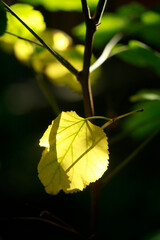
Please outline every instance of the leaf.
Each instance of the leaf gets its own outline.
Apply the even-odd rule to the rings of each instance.
[[[31,6],[27,4],[15,4],[11,6],[11,8],[23,21],[37,33],[39,33],[45,30],[46,27],[43,16],[38,10],[34,10],[33,6]],[[12,17],[11,13],[7,12],[7,20],[8,18],[7,31],[9,32],[25,38],[29,38],[32,39],[33,37],[31,33],[13,16]],[[18,40],[13,36],[6,34],[5,36],[4,34],[3,41],[14,43]]]
[[[141,107],[145,110],[144,111],[141,115],[137,114],[131,116],[125,120],[123,122],[123,128],[126,133],[129,132],[130,132],[132,137],[135,139],[143,139],[147,137],[153,133],[156,129],[160,129],[160,100],[154,100],[150,101],[144,101],[134,106],[134,108]]]
[[[141,17],[141,23],[143,26],[143,27],[139,32],[138,30],[138,35],[146,42],[157,47],[160,47],[160,40],[159,42],[160,36],[160,13],[152,11],[146,11]]]
[[[119,57],[128,62],[134,65],[142,67],[149,67],[153,69],[159,76],[160,74],[160,67],[159,69],[160,63],[160,53],[153,50],[145,44],[141,42],[135,40],[131,40],[128,44],[128,50],[125,50],[125,51],[118,54]]]
[[[47,193],[52,194],[57,194],[61,189],[66,193],[79,191],[84,189],[88,185],[92,182],[94,182],[100,178],[107,169],[109,156],[107,138],[105,134],[101,128],[93,124],[88,120],[78,116],[75,112],[71,111],[72,112],[62,112],[52,123],[48,128],[44,134],[40,141],[40,146],[45,148],[38,166],[38,171],[39,177],[41,181],[44,186]]]
[[[41,5],[45,8],[50,11],[81,11],[82,9],[81,0],[63,0],[59,1],[43,0],[23,0],[23,2],[26,2],[35,5]],[[92,9],[96,7],[98,3],[98,0],[88,0],[87,2],[90,8]]]
[[[151,100],[149,101],[154,100],[160,100],[160,90],[158,89],[148,89],[150,90],[145,89],[143,90],[141,90],[134,95],[130,97],[130,101],[134,102],[138,101]]]
[[[1,1],[0,2],[0,36],[2,36],[5,32],[7,24],[7,20],[6,13],[5,9]]]

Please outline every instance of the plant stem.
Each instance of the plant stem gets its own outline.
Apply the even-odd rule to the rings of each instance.
[[[94,116],[94,107],[92,94],[91,90],[90,79],[89,66],[90,68],[90,62],[92,54],[92,49],[94,34],[96,30],[96,26],[94,20],[90,17],[90,13],[86,0],[81,0],[82,4],[82,7],[84,15],[86,26],[86,30],[85,47],[83,63],[83,69],[79,76],[78,80],[80,81],[82,88],[83,95],[84,105],[85,116],[87,117]]]
[[[79,73],[79,71],[75,68],[63,57],[49,46],[44,42],[42,38],[31,29],[17,14],[4,2],[2,0],[2,2],[6,8],[18,21],[22,23],[25,28],[28,29],[29,32],[44,46],[58,61],[64,66],[73,74],[77,77]]]
[[[90,62],[92,54],[93,43],[94,35],[100,22],[103,13],[107,0],[99,0],[95,13],[93,17],[90,16],[90,11],[87,4],[86,0],[81,0],[83,13],[84,15],[86,26],[85,50],[84,55],[83,64],[83,68],[82,72],[80,72],[78,79],[80,83],[82,88],[84,105],[85,117],[90,117],[94,116],[94,109],[93,98],[91,89],[90,78],[90,74],[89,70],[90,66]],[[97,222],[98,218],[98,207],[100,194],[99,187],[99,183],[98,180],[95,184],[91,184],[91,233],[92,237],[94,237],[96,233]]]
[[[114,118],[110,120],[101,127],[103,129],[104,129],[109,126],[109,125],[122,118],[127,117],[131,115],[139,112],[143,112],[145,110],[141,109],[140,110],[136,110],[125,114],[123,114]]]

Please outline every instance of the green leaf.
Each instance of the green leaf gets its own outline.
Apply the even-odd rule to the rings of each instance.
[[[38,166],[38,171],[39,177],[41,181],[44,186],[47,193],[52,194],[56,194],[62,189],[65,193],[74,192],[81,190],[81,191],[88,185],[92,182],[94,182],[100,178],[107,169],[109,156],[108,149],[108,145],[107,138],[105,134],[101,128],[93,124],[88,120],[78,116],[75,112],[71,111],[72,112],[62,112],[52,123],[48,128],[44,134],[40,141],[40,146],[45,148]]]
[[[82,9],[81,0],[66,0],[57,1],[45,0],[23,0],[23,2],[26,2],[35,5],[41,5],[45,8],[50,11],[81,11]],[[88,0],[87,2],[89,6],[91,9],[95,8],[98,3],[98,0]]]
[[[134,95],[130,97],[130,101],[134,102],[138,101],[151,100],[149,101],[154,100],[160,100],[160,90],[156,89],[150,89],[152,90],[143,89],[145,90],[141,90]]]
[[[128,62],[136,66],[143,67],[149,67],[153,69],[159,76],[160,74],[160,53],[152,50],[152,49],[145,44],[141,42],[134,40],[130,40],[132,41],[129,41],[127,50],[118,54],[119,57]]]
[[[146,11],[146,12],[142,14],[141,19],[141,23],[143,26],[143,28],[138,31],[138,35],[144,40],[150,44],[157,46],[155,47],[160,47],[160,40],[159,42],[160,36],[160,13],[152,11]]]
[[[139,114],[132,115],[132,116],[123,121],[123,128],[125,132],[130,132],[132,137],[136,139],[141,139],[145,138],[151,134],[157,129],[157,130],[160,129],[160,101],[158,100],[154,100],[150,101],[146,101],[142,102],[135,106],[134,107],[134,108],[141,107],[145,110],[144,111],[143,113],[139,115]]]
[[[34,10],[33,8],[34,7],[27,4],[15,4],[11,6],[11,8],[23,21],[37,33],[39,33],[45,30],[46,27],[43,16],[38,10]],[[29,31],[13,16],[12,17],[11,13],[7,12],[7,17],[8,21],[7,30],[8,32],[13,33],[17,35],[22,37],[27,38],[33,39],[33,37]],[[7,34],[3,37],[3,41],[10,42],[16,42],[17,40],[16,38]]]
[[[137,2],[131,2],[131,3],[124,5],[123,5],[116,10],[118,11],[116,11],[118,15],[123,17],[129,20],[133,20],[131,21],[135,20],[139,19],[139,18],[141,15],[142,14],[146,11],[146,8],[141,4]]]
[[[0,2],[0,36],[2,36],[5,32],[7,24],[7,20],[6,13],[5,9],[1,1]]]

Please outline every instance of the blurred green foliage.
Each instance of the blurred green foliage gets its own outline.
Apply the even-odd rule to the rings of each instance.
[[[50,11],[81,11],[82,9],[81,4],[81,0],[64,0],[58,1],[44,0],[46,1],[40,0],[21,0],[24,2],[31,3],[29,4],[36,5],[41,5],[45,8]],[[96,7],[98,1],[96,0],[88,0],[87,2],[90,8],[92,9]]]
[[[124,36],[134,37],[136,36],[142,40],[143,41],[147,41],[149,45],[150,44],[153,44],[158,47],[160,44],[159,40],[160,38],[160,30],[159,26],[160,22],[160,13],[155,10],[156,11],[151,11],[147,9],[142,5],[139,3],[135,3],[131,3],[123,6],[117,9],[115,13],[113,13],[107,14],[109,13],[104,14],[102,21],[102,23],[97,32],[95,37],[94,46],[96,48],[103,47],[115,34],[120,32],[124,34]],[[85,34],[85,26],[83,22],[82,24],[78,26],[73,30],[76,35],[77,36],[81,39],[84,40]]]
[[[63,66],[46,50],[44,48],[26,40],[36,41],[29,31],[13,16],[8,12],[7,15],[8,20],[7,29],[7,33],[2,36],[1,40],[1,47],[7,51],[14,52],[14,53],[18,60],[32,67],[36,73],[40,73],[45,75],[54,83],[58,85],[64,85],[76,92],[81,93],[81,88],[80,84],[74,76]],[[11,6],[12,10],[16,12],[21,19],[25,22],[48,43],[52,47],[57,51],[61,52],[62,56],[66,58],[74,66],[80,71],[81,71],[83,64],[83,59],[84,45],[79,45],[73,46],[71,37],[63,31],[51,29],[46,29],[46,25],[44,21],[43,15],[38,10],[34,10],[32,5],[25,4],[15,4]],[[96,70],[92,75],[91,84],[94,85],[100,74],[100,70]],[[23,40],[17,38],[19,37],[25,38]],[[91,62],[95,61],[95,58],[93,57]],[[65,4],[59,5],[62,6],[66,6]],[[72,2],[73,4],[77,2]],[[23,11],[20,10],[23,8]]]
[[[155,71],[156,73],[156,74],[160,75],[160,67],[159,69],[160,63],[160,52],[155,51],[145,44],[136,40],[130,40],[128,43],[128,45],[121,45],[120,44],[119,49],[125,50],[119,53],[118,52],[118,44],[116,47],[115,51],[117,51],[118,56],[122,59],[129,63],[134,65],[138,67],[149,67]],[[114,54],[114,51],[113,52]]]
[[[149,100],[147,101],[143,101],[134,106],[134,109],[138,109],[138,108],[142,107],[144,110],[143,114],[139,115],[134,115],[128,118],[123,121],[123,128],[124,132],[128,132],[134,138],[141,140],[145,138],[151,134],[156,130],[158,131],[158,128],[160,131],[160,100]],[[150,96],[154,94],[151,90],[150,92]],[[135,97],[136,99],[136,95],[132,97]]]

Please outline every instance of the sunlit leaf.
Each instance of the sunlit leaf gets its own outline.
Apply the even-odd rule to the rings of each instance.
[[[159,76],[160,74],[160,67],[159,69],[160,63],[160,53],[157,52],[152,50],[151,48],[141,42],[135,40],[131,40],[128,44],[128,50],[125,51],[120,53],[119,54],[118,56],[122,58],[124,60],[128,62],[137,66],[144,67],[149,67],[153,69]]]
[[[60,11],[58,10],[65,11],[81,11],[82,9],[81,0],[63,0],[59,1],[45,0],[23,0],[23,2],[26,2],[35,5],[41,5],[45,8],[50,11]],[[98,0],[87,0],[87,2],[89,5],[91,9],[95,8],[98,2]]]
[[[33,6],[31,6],[27,4],[15,4],[11,6],[11,8],[23,21],[37,33],[39,33],[45,30],[46,27],[43,16],[38,10],[34,10]],[[13,33],[19,36],[26,38],[30,38],[32,39],[33,37],[29,31],[13,16],[12,17],[11,13],[7,12],[7,20],[8,18],[7,30],[8,32]],[[5,34],[2,39],[4,41],[14,43],[18,40],[13,36],[6,34]]]
[[[75,192],[83,189],[92,182],[94,182],[100,178],[107,169],[109,156],[108,149],[108,145],[107,138],[105,134],[101,128],[93,124],[88,120],[78,116],[75,112],[71,111],[72,112],[62,112],[52,123],[48,128],[44,134],[40,141],[40,146],[46,148],[43,152],[42,157],[38,166],[39,177],[41,181],[44,186],[47,193],[53,194],[57,194],[61,190],[67,193],[70,192]]]
[[[30,43],[23,40],[18,40],[14,45],[14,51],[15,55],[19,60],[24,62],[28,61],[30,57],[34,51],[33,47]]]
[[[1,2],[0,0],[0,35],[1,37],[4,33],[6,29],[7,24],[7,20],[6,13],[5,9],[2,3]]]

